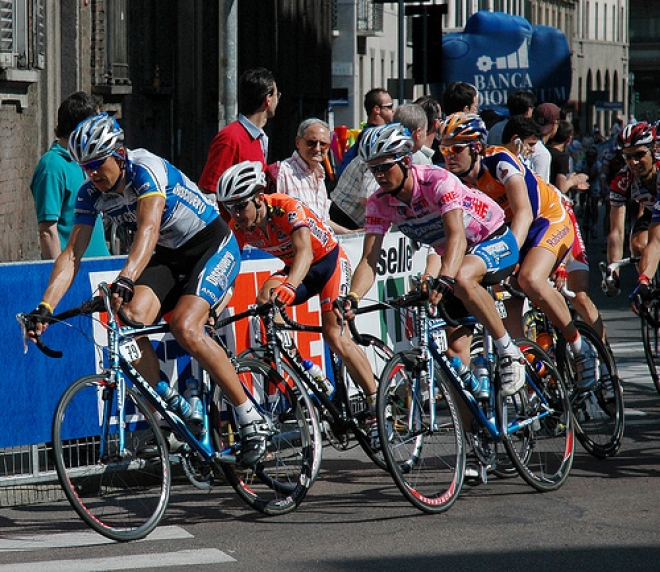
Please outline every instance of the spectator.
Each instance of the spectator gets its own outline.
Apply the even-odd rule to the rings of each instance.
[[[550,182],[550,176],[551,156],[545,144],[555,135],[560,117],[560,110],[555,104],[549,103],[543,103],[535,108],[532,117],[540,126],[541,130],[541,140],[537,143],[533,152],[530,156],[530,163],[534,172],[546,183]]]
[[[466,82],[456,81],[448,85],[442,96],[442,109],[447,116],[457,112],[474,113],[478,113],[479,106],[478,103],[478,92],[475,86]]]
[[[526,117],[531,117],[534,109],[535,97],[531,91],[527,90],[519,90],[511,94],[507,99],[507,107],[510,117],[518,115],[522,115]],[[487,145],[502,145],[502,132],[508,120],[506,117],[503,120],[492,126],[489,130],[487,141]]]
[[[34,198],[38,225],[39,240],[43,259],[56,259],[68,243],[74,222],[74,209],[79,189],[85,181],[85,173],[72,159],[67,148],[69,135],[80,122],[99,111],[100,103],[97,97],[81,92],[77,92],[68,96],[58,107],[58,121],[55,131],[56,139],[37,164],[31,180],[30,187]],[[85,252],[85,256],[108,256],[109,252],[105,240],[102,220],[98,216],[89,246]]]
[[[296,149],[291,157],[271,166],[271,170],[275,175],[277,192],[286,194],[295,198],[301,202],[337,234],[345,234],[351,232],[344,227],[330,220],[329,215],[330,202],[325,185],[325,171],[322,164],[330,145],[330,133],[328,124],[323,120],[315,118],[305,119],[299,126],[295,142]]]
[[[354,143],[346,152],[336,170],[336,176],[339,178],[344,171],[357,155],[357,150],[362,136],[365,130],[375,126],[383,125],[392,122],[394,113],[394,104],[391,96],[384,88],[374,88],[367,92],[364,98],[364,108],[367,115],[367,122],[364,128],[358,135]]]
[[[274,116],[281,94],[278,89],[272,72],[263,68],[245,70],[239,79],[238,90],[238,119],[225,127],[215,136],[210,146],[206,164],[199,181],[199,187],[206,193],[215,194],[218,180],[227,168],[244,160],[259,161],[265,166],[268,154],[268,138],[263,130],[268,120]]]
[[[425,111],[418,104],[413,103],[409,104],[404,104],[398,107],[394,115],[394,121],[402,124],[408,131],[413,141],[412,156],[413,164],[432,165],[432,160],[433,150],[427,147],[428,152],[423,151],[427,135],[427,120]]]
[[[564,194],[568,194],[569,190],[576,187],[581,190],[586,190],[586,183],[587,177],[581,172],[575,172],[571,167],[571,159],[569,154],[567,148],[572,139],[573,128],[570,122],[565,120],[561,120],[554,136],[548,143],[547,147],[551,155],[550,178],[550,182],[554,185]],[[598,193],[600,187],[598,183]]]
[[[331,220],[350,230],[363,229],[365,220],[365,207],[368,199],[380,186],[364,161],[358,156],[349,164],[340,177],[335,188],[331,194],[332,202],[330,206],[330,212]]]
[[[432,160],[433,164],[445,163],[439,150],[439,141],[437,137],[438,130],[442,115],[441,107],[438,101],[434,98],[430,96],[422,96],[413,102],[422,107],[426,113],[427,119],[427,136],[422,151],[426,154],[430,153],[425,147],[429,148],[433,151]]]

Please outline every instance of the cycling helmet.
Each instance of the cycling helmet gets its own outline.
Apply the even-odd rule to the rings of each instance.
[[[236,201],[242,199],[251,198],[266,187],[266,177],[264,172],[262,163],[257,161],[245,161],[232,166],[224,172],[218,181],[216,192],[218,201],[222,203]]]
[[[632,123],[625,126],[618,135],[618,146],[621,148],[626,148],[645,145],[649,146],[655,143],[656,139],[656,131],[653,126],[646,122],[642,121],[643,122]]]
[[[485,144],[488,133],[484,123],[480,116],[476,114],[458,112],[449,116],[440,124],[439,133],[440,139],[455,139],[467,141],[479,141]]]
[[[366,162],[385,157],[408,155],[412,151],[413,145],[413,141],[411,136],[407,129],[400,123],[391,123],[386,125],[370,128],[364,132],[360,142],[359,151],[360,157]]]
[[[123,146],[124,132],[114,118],[106,113],[101,113],[90,117],[81,122],[70,135],[68,145],[69,152],[74,161],[80,164],[109,157],[118,149]]]

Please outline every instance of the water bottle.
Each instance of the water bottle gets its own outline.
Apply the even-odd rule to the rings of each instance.
[[[202,401],[199,396],[199,382],[196,378],[192,377],[186,381],[186,386],[185,399],[190,404],[191,412],[190,421],[196,423],[201,423],[203,420],[203,406]]]
[[[172,411],[178,414],[185,421],[189,421],[192,413],[192,410],[189,403],[179,394],[176,388],[170,387],[166,381],[160,381],[155,388],[156,392],[167,402]]]
[[[331,395],[334,389],[332,383],[326,378],[322,369],[316,364],[310,360],[307,359],[303,361],[303,367],[311,376],[317,384],[319,389],[329,395]]]
[[[486,358],[482,355],[478,355],[473,359],[474,371],[474,375],[478,381],[479,387],[475,393],[475,397],[480,400],[488,400],[490,397],[490,374]]]
[[[468,366],[462,363],[461,359],[457,357],[451,357],[450,362],[451,366],[456,370],[463,383],[464,387],[474,394],[479,390],[479,381],[471,371]]]

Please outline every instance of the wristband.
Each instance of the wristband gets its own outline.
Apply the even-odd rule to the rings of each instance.
[[[53,312],[54,311],[52,306],[47,302],[43,300],[42,300],[39,305],[39,306],[43,306],[45,308],[52,314]]]
[[[361,297],[354,292],[352,291],[350,291],[347,295],[347,297],[351,297],[355,299],[356,303],[358,303],[361,301]]]
[[[650,286],[651,280],[648,276],[644,274],[640,274],[638,280],[638,282],[639,284],[644,283]]]

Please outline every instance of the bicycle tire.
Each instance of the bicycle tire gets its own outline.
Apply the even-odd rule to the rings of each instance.
[[[253,467],[245,467],[236,464],[220,463],[226,478],[240,497],[251,507],[266,515],[283,515],[295,510],[304,498],[312,482],[311,474],[313,447],[306,419],[294,390],[271,365],[251,358],[236,359],[235,368],[243,384],[252,391],[254,398],[273,427],[274,433],[269,440],[266,456]],[[219,451],[241,443],[232,408],[224,398],[220,388],[215,385],[212,398],[211,417],[214,444]]]
[[[527,359],[526,370],[526,384],[519,392],[505,399],[498,390],[502,383],[497,383],[499,425],[506,428],[504,443],[510,458],[521,476],[529,485],[541,492],[556,490],[563,485],[569,475],[574,455],[574,422],[567,388],[551,357],[537,344],[525,338],[515,340]]]
[[[599,377],[595,386],[591,391],[581,393],[574,391],[576,380],[576,373],[572,363],[572,354],[564,336],[559,336],[556,351],[557,363],[571,395],[572,410],[575,422],[575,433],[585,450],[595,457],[602,459],[615,455],[622,445],[625,423],[623,392],[611,351],[605,346],[599,336],[588,324],[579,321],[575,324],[582,338],[589,343],[596,352]]]
[[[380,383],[380,377],[388,360],[392,357],[394,353],[391,348],[378,338],[370,334],[361,334],[363,342],[360,346],[366,353],[372,367],[377,387]],[[361,427],[356,427],[353,431],[357,441],[369,458],[381,469],[388,470],[388,466],[381,449],[373,449],[370,435],[368,431]],[[363,389],[353,380],[342,362],[341,369],[346,385],[346,393],[349,398],[348,407],[354,408],[353,403],[366,408],[366,399]],[[353,414],[358,413],[358,411],[352,411]]]
[[[122,542],[144,538],[157,527],[167,507],[171,483],[169,454],[165,440],[148,406],[134,389],[126,387],[125,406],[127,425],[124,451],[119,451],[117,423],[111,425],[107,440],[107,455],[100,459],[100,447],[102,436],[98,407],[106,403],[112,411],[103,417],[110,421],[116,413],[115,387],[102,375],[91,375],[79,379],[69,386],[60,399],[55,412],[52,429],[53,451],[58,478],[66,497],[80,517],[93,529],[107,538]]]
[[[435,388],[438,393],[435,403],[413,388],[420,377],[420,357],[417,351],[405,351],[394,354],[384,369],[378,395],[378,416],[380,443],[391,474],[397,486],[404,496],[413,506],[426,513],[440,513],[449,509],[457,499],[463,486],[465,471],[465,444],[463,430],[457,407],[441,370],[435,365]],[[435,409],[436,419],[435,428],[429,428],[429,417],[432,405]]]
[[[641,331],[645,357],[656,390],[660,395],[660,328],[657,328],[642,317],[641,322]],[[650,302],[648,310],[656,321],[660,323],[660,300],[655,299]]]
[[[318,476],[322,464],[323,448],[323,433],[319,419],[320,415],[317,409],[317,404],[310,395],[309,391],[292,366],[284,359],[282,359],[278,368],[286,382],[295,392],[299,402],[299,405],[305,417],[312,442],[311,482],[310,487]],[[253,348],[249,348],[245,350],[239,355],[238,359],[249,358],[253,358],[262,361],[264,360],[266,351],[264,346]],[[270,365],[274,368],[274,363]]]

